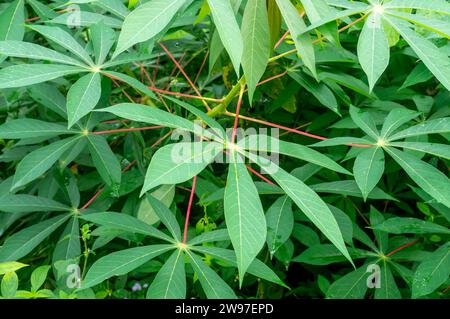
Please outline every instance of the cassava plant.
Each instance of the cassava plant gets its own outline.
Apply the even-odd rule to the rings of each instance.
[[[448,177],[450,153],[450,1],[444,0],[59,0],[8,0],[0,2],[0,273],[2,298],[428,298],[449,298],[450,281],[450,182]]]

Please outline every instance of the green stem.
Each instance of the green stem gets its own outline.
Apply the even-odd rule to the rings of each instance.
[[[241,87],[241,86],[246,84],[246,81],[244,76],[242,76],[238,82],[233,86],[229,93],[225,97],[223,102],[219,104],[208,112],[207,115],[211,117],[216,117],[225,113],[227,107],[239,92]],[[273,57],[268,60],[269,63],[273,62],[286,56],[298,52],[296,51],[298,50],[295,49],[288,51]]]
[[[208,112],[207,115],[211,117],[216,117],[225,113],[227,107],[239,92],[241,88],[241,86],[246,84],[246,81],[244,76],[243,75],[240,79],[233,87],[223,100],[223,102],[219,104]]]
[[[83,254],[84,256],[84,260],[83,269],[82,273],[81,278],[84,279],[86,272],[87,268],[87,264],[89,256],[89,252],[90,253],[87,245],[87,241],[84,239],[83,238],[84,246],[85,250]]]

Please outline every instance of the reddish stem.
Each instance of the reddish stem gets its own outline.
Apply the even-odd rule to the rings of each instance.
[[[282,77],[288,73],[288,71],[286,71],[282,73],[271,77],[264,80],[258,83],[257,86],[259,86],[271,81],[278,78]]]
[[[207,51],[201,65],[197,74],[193,82],[195,85],[198,80],[205,66],[209,55],[209,51]]]
[[[169,132],[155,142],[151,147],[152,148],[153,148],[160,144],[161,142],[172,134],[173,130],[170,130]]]
[[[257,119],[241,115],[239,117],[245,120],[246,120],[258,123],[265,125],[274,127],[302,135],[316,139],[323,140],[327,140],[327,138],[317,135],[312,134],[302,131],[287,127],[273,123],[262,120]],[[227,115],[231,116],[235,116],[235,114],[230,113]]]
[[[153,88],[155,85],[155,84],[153,80],[151,78],[148,73],[142,65],[141,69],[152,86]],[[157,94],[157,95],[160,100],[163,104],[168,112],[171,113],[171,111],[169,107],[165,101],[162,95],[158,93]]]
[[[104,188],[100,188],[91,199],[87,202],[86,203],[81,209],[82,210],[83,210],[89,207],[92,202],[100,195],[101,195],[104,190]]]
[[[259,173],[248,165],[246,165],[247,169],[254,174],[266,182],[271,185],[275,186],[277,185],[265,177],[261,174]]]
[[[202,96],[194,84],[184,70],[180,64],[173,56],[167,48],[161,43],[158,44],[161,46],[161,47],[168,55],[173,62],[178,68],[186,79],[190,85],[194,90],[199,97],[201,97]],[[203,103],[209,112],[211,109],[207,103],[203,100]]]
[[[195,192],[197,176],[194,176],[193,178],[191,191],[188,205],[185,222],[184,230],[183,243],[185,244],[187,240],[187,236],[189,223],[190,216],[193,200]]]
[[[275,45],[274,48],[275,49],[281,44],[288,35],[289,33],[289,31],[286,31],[286,32],[279,40]]]
[[[101,131],[91,133],[94,135],[98,135],[114,133],[128,132],[139,131],[149,130],[162,128],[165,126],[147,126],[149,127],[130,128],[120,129]]]
[[[241,88],[237,105],[234,123],[231,139],[231,143],[234,143],[235,138],[236,138],[238,122],[239,122],[239,115],[242,103],[244,90],[245,90],[245,86],[241,84]]]
[[[89,207],[94,200],[103,193],[104,189],[103,187],[99,189],[94,195],[81,209],[82,210],[83,210]],[[134,160],[127,166],[122,170],[122,173],[124,173],[126,172],[134,166],[137,161],[135,160]]]
[[[131,122],[128,120],[122,119],[124,120],[111,120],[102,122],[102,124],[109,124],[124,123]]]
[[[179,69],[177,73],[175,73],[177,70],[178,69],[176,65],[171,72],[168,78],[170,79],[172,78],[176,78],[179,76],[180,72]],[[180,66],[186,57],[186,52],[184,52],[178,61],[178,63]],[[185,69],[189,61],[190,61],[195,57],[191,57],[191,58],[186,64],[182,65],[182,68]],[[171,82],[169,82],[167,86],[167,89],[169,89],[171,85]]]
[[[415,240],[414,240],[397,248],[386,255],[386,257],[390,257],[391,256],[399,251],[400,251],[416,243],[417,241],[418,243],[418,239],[417,239]]]
[[[159,68],[160,59],[160,55],[158,53],[156,64],[156,66],[153,72],[153,82],[156,82],[158,70]]]
[[[124,173],[131,169],[135,164],[136,164],[137,160],[134,160],[122,170],[122,173]]]
[[[30,18],[25,20],[25,22],[31,22],[36,21],[42,19],[38,16],[36,17]],[[65,12],[70,10],[66,9],[62,9],[64,10],[54,11],[57,13],[65,13]]]
[[[147,88],[155,92],[170,95],[174,95],[176,96],[202,100],[215,102],[220,103],[223,101],[221,100],[212,98],[208,98],[200,96],[196,96],[188,94],[176,92],[167,91],[165,90],[159,89],[153,86],[153,87],[148,86],[150,87]]]
[[[287,127],[273,123],[253,118],[241,115],[239,115],[239,118],[269,126],[275,127],[283,130],[295,133],[301,135],[320,140],[328,140],[328,138],[321,136],[312,134],[302,131]],[[351,146],[365,148],[369,148],[373,146],[369,144],[346,144],[347,146]],[[234,117],[237,115],[230,112],[225,112],[225,115]]]
[[[119,88],[125,96],[129,99],[131,103],[135,103],[133,99],[131,97],[117,82],[114,78],[111,78],[115,86]]]

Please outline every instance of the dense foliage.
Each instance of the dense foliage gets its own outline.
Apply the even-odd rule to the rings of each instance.
[[[0,2],[0,260],[1,297],[12,298],[448,298],[450,267],[450,184],[448,176],[450,124],[450,1],[443,0],[115,0],[9,0]]]

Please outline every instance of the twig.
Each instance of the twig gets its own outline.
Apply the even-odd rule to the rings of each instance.
[[[196,184],[197,176],[194,176],[193,178],[191,192],[190,194],[188,206],[186,216],[184,230],[183,243],[185,244],[187,240],[187,235],[189,223],[190,216],[193,200],[195,193]]]
[[[162,47],[162,48],[168,55],[173,62],[179,69],[188,82],[194,90],[199,97],[202,97],[201,93],[200,93],[196,87],[177,60],[176,60],[167,48],[161,43],[158,44]],[[211,110],[211,109],[207,103],[205,102],[207,101],[202,100],[202,101],[204,105],[207,109],[208,111]]]

